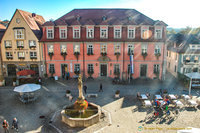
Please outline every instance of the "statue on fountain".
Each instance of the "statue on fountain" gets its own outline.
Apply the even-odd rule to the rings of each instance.
[[[79,110],[80,112],[84,112],[85,108],[86,110],[88,106],[88,103],[85,99],[83,95],[82,86],[83,88],[82,82],[82,78],[81,74],[79,74],[78,81],[79,96],[74,104],[75,109]]]

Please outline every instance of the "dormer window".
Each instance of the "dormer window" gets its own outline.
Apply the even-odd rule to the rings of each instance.
[[[67,27],[59,27],[60,39],[66,39],[67,37]]]
[[[162,27],[155,27],[155,39],[162,39]]]
[[[94,38],[94,26],[87,26],[87,33],[86,37],[89,38]]]
[[[149,27],[148,26],[145,26],[141,27],[141,38],[144,39],[148,39],[149,37]]]
[[[79,39],[80,37],[80,26],[74,26],[73,29],[73,38],[75,39]]]
[[[54,37],[54,28],[52,27],[47,27],[47,39],[53,39]]]
[[[115,26],[114,29],[114,38],[121,38],[121,26]]]
[[[107,38],[108,36],[108,27],[106,26],[101,26],[100,29],[100,38]]]
[[[102,16],[102,20],[104,21],[108,18],[106,16]]]
[[[133,26],[128,26],[128,39],[134,39],[135,37],[135,27]]]

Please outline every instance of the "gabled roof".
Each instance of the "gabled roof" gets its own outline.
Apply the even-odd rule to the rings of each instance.
[[[176,52],[179,53],[200,53],[200,50],[198,49],[190,49],[189,45],[191,44],[200,45],[200,40],[197,36],[193,35],[185,35],[182,41],[180,41],[178,45],[176,42],[177,42],[175,35],[171,37],[169,41],[173,43],[174,45],[169,46],[167,49],[170,51]]]
[[[86,23],[89,19],[90,20],[96,25],[105,25],[122,24],[127,25],[131,24],[138,25],[152,25],[152,26],[157,22],[134,9],[75,9],[61,17],[54,21],[57,26],[57,23],[55,22],[61,21],[62,21],[68,24],[69,25],[74,25],[75,21],[77,21],[82,25]],[[167,25],[163,22],[162,24],[160,20],[160,25],[166,26]],[[77,20],[77,16],[79,16],[79,19]],[[46,26],[46,23],[43,25]],[[117,23],[115,22],[116,20],[117,22]]]

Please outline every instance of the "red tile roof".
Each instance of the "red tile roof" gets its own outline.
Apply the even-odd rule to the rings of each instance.
[[[0,24],[0,29],[6,29],[6,27],[2,24]]]
[[[43,23],[44,25],[45,21],[43,17],[39,15],[35,14],[25,11],[24,11],[17,9],[24,19],[29,26],[32,30],[34,34],[35,34],[38,39],[40,39],[42,35],[42,33],[40,29]],[[35,16],[32,16],[33,15]]]
[[[116,24],[116,20],[119,24],[127,25],[131,24],[138,25],[153,25],[159,22],[160,21],[155,21],[134,9],[75,9],[61,17],[54,21],[56,25],[59,25],[59,21],[60,23],[61,21],[66,23],[69,25],[74,25],[74,21],[76,21],[78,16],[81,18],[78,20],[81,25],[84,25],[88,20],[92,20],[93,21],[95,25],[111,25]],[[161,25],[167,26],[163,21],[162,23],[158,23]],[[106,20],[103,20],[103,16],[106,17]],[[45,23],[44,26],[48,26],[48,23]]]

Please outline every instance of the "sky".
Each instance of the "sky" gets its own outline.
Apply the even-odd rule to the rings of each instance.
[[[154,20],[161,20],[168,24],[168,27],[177,28],[184,28],[188,26],[193,28],[200,27],[200,18],[198,15],[200,12],[200,0],[0,0],[0,20],[11,20],[12,17],[16,9],[20,9],[26,11],[35,13],[43,16],[46,21],[51,19],[55,20],[74,9],[91,8],[122,8],[135,9],[140,12],[153,19]]]

